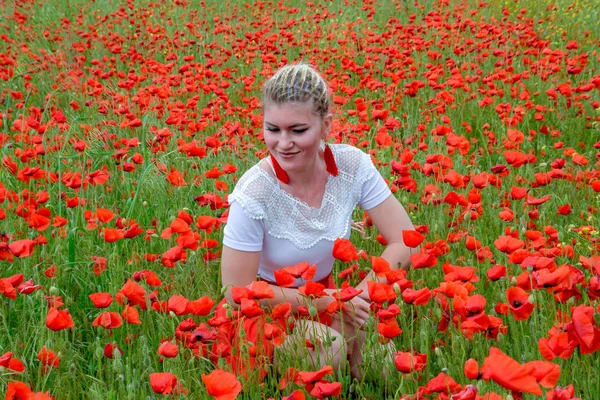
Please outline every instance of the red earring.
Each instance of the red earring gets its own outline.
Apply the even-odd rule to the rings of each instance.
[[[338,176],[338,169],[335,160],[334,156],[331,149],[328,144],[325,144],[324,154],[324,158],[326,166],[326,169],[328,173],[334,176]]]
[[[289,184],[289,177],[283,168],[280,166],[275,157],[271,154],[271,159],[274,171],[275,171],[276,176],[279,180],[285,184]]]

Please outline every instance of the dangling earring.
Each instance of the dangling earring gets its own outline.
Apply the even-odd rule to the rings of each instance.
[[[271,160],[276,176],[279,180],[285,184],[289,184],[289,177],[283,168],[280,166],[275,157],[271,154]]]
[[[335,160],[334,156],[331,149],[328,144],[325,144],[324,154],[324,158],[326,166],[326,169],[328,173],[334,176],[338,176],[338,169]]]

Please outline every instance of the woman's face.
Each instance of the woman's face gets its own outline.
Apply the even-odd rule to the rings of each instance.
[[[294,171],[301,172],[304,168],[313,166],[317,159],[321,140],[326,139],[331,123],[331,115],[323,118],[313,112],[312,103],[292,103],[276,104],[268,103],[264,105],[264,139],[270,152],[285,171],[290,172]]]

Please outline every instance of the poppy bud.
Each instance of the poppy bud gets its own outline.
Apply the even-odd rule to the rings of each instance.
[[[308,312],[309,310],[309,315],[313,317],[317,315],[317,311],[316,306],[315,308],[312,304],[310,307],[309,305]]]
[[[230,319],[233,317],[233,311],[231,309],[227,309],[226,312],[226,317]]]
[[[530,294],[528,298],[528,302],[532,304],[535,304],[535,296],[532,294],[534,293]]]
[[[59,289],[57,287],[53,286],[52,285],[49,289],[49,293],[51,296],[55,296],[59,295]]]

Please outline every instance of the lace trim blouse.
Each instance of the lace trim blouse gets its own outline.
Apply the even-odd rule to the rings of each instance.
[[[353,210],[357,205],[366,210],[373,208],[385,200],[391,193],[385,182],[371,161],[371,157],[360,150],[347,144],[330,145],[339,171],[336,177],[329,175],[320,208],[312,207],[283,190],[277,181],[268,174],[258,163],[249,169],[240,179],[227,199],[231,205],[227,225],[225,226],[223,243],[230,248],[243,251],[261,251],[259,270],[259,277],[274,282],[274,270],[306,261],[318,265],[314,280],[324,279],[331,271],[334,260],[332,254],[333,242],[338,238],[349,237]]]

